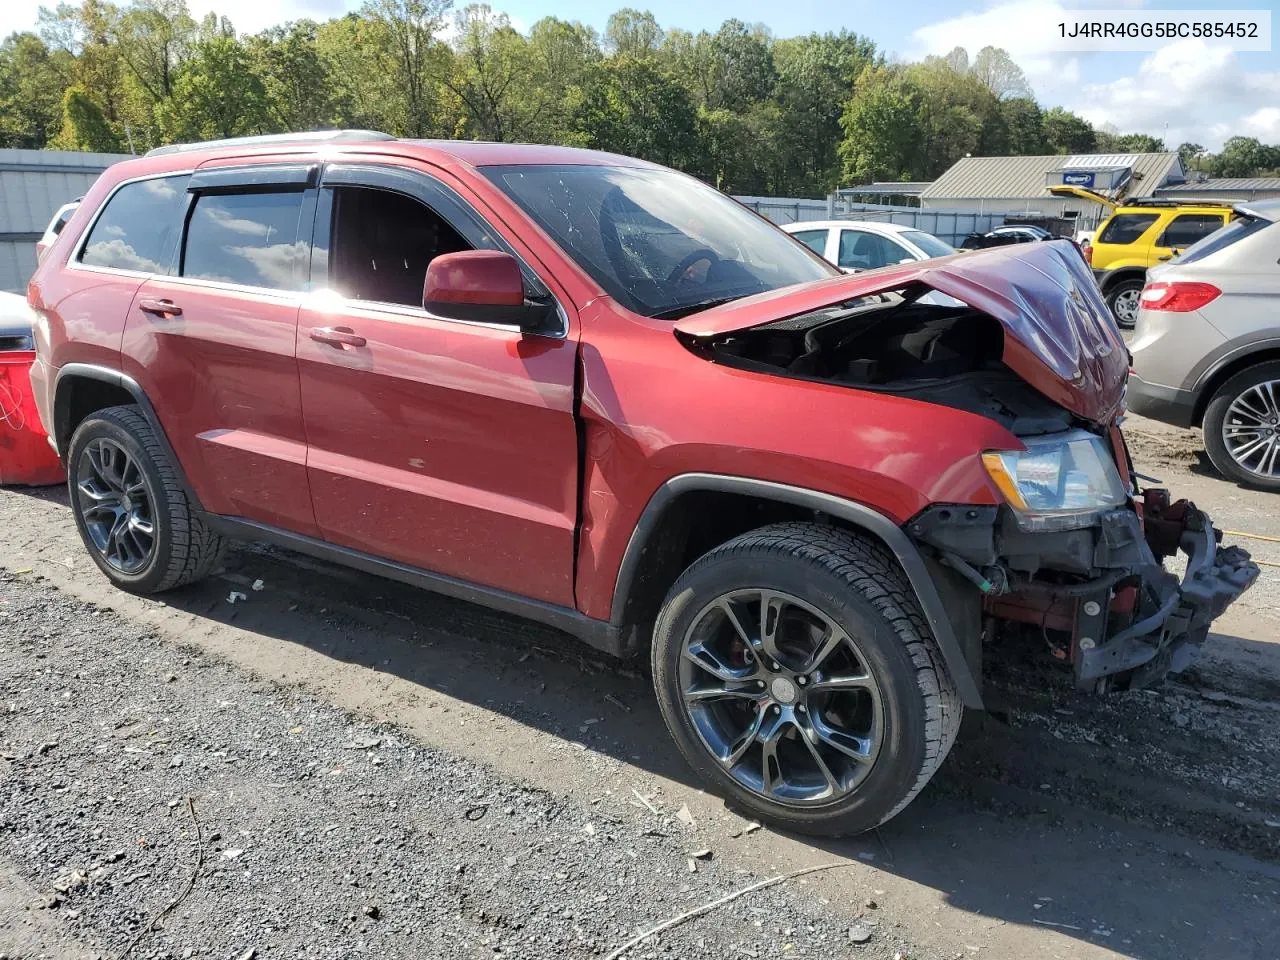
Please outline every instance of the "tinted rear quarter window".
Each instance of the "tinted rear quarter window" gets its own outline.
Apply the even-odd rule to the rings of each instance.
[[[1097,243],[1121,244],[1135,243],[1159,218],[1159,214],[1144,214],[1118,214],[1114,216],[1097,238]]]
[[[298,224],[303,201],[302,191],[273,193],[203,194],[198,198],[188,226],[182,264],[182,276],[290,291],[303,289],[308,258],[309,241],[298,237]]]
[[[188,174],[137,181],[124,185],[113,194],[91,229],[80,259],[86,265],[158,274],[169,274],[185,205]]]
[[[1223,216],[1215,214],[1180,214],[1168,225],[1155,245],[1161,247],[1187,247],[1223,226]]]

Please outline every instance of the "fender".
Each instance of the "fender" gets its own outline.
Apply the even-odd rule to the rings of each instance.
[[[65,461],[70,438],[67,434],[66,423],[69,413],[67,406],[69,393],[63,391],[64,380],[78,378],[96,380],[122,389],[129,393],[149,422],[191,505],[200,512],[204,512],[169,441],[153,405],[140,385],[132,378],[118,371],[103,366],[73,362],[64,365],[58,370],[54,384],[54,402],[53,407],[54,433],[52,438],[60,457]]]
[[[1123,280],[1134,279],[1144,279],[1148,268],[1141,265],[1127,264],[1103,269],[1098,279],[1099,286],[1104,292],[1115,283]]]
[[[633,587],[648,540],[668,507],[681,495],[699,490],[751,496],[806,508],[837,517],[866,532],[881,542],[894,554],[906,575],[938,644],[964,705],[983,710],[980,688],[951,623],[936,585],[920,552],[900,527],[882,514],[864,505],[826,493],[753,478],[713,474],[691,473],[676,476],[663,483],[649,500],[630,538],[620,566],[612,603],[611,623],[620,632],[627,598]]]

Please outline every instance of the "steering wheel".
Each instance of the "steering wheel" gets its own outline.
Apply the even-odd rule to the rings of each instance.
[[[679,283],[686,271],[695,264],[703,260],[708,260],[712,265],[720,260],[716,253],[708,248],[698,248],[684,257],[671,272],[668,278],[669,283]]]

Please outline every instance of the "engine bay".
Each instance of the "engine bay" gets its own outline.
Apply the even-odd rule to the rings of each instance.
[[[840,383],[853,387],[906,396],[983,415],[1022,435],[1057,432],[1070,426],[1070,414],[1035,391],[1002,362],[1005,332],[997,320],[960,302],[934,294],[922,300],[893,293],[875,295],[716,338],[704,346],[713,361],[745,369]]]

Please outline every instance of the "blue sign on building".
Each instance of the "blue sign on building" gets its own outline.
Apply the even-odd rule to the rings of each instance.
[[[1090,188],[1094,187],[1095,183],[1095,173],[1082,171],[1070,172],[1063,171],[1062,180],[1065,185],[1076,186]]]

